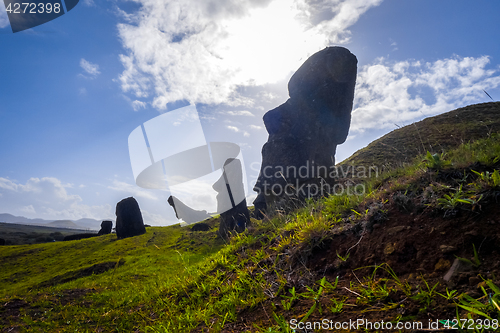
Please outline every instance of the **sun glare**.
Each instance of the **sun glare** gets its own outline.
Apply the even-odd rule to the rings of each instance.
[[[224,27],[229,35],[221,44],[221,58],[231,67],[239,70],[235,81],[258,85],[269,83],[273,83],[286,78],[291,72],[295,71],[308,56],[326,46],[326,38],[307,29],[307,22],[301,22],[299,18],[301,13],[294,2],[287,0],[277,0],[270,3],[268,7],[252,9],[244,18],[234,19],[225,23]]]

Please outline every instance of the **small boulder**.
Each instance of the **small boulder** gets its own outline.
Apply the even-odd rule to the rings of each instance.
[[[208,224],[204,223],[197,223],[196,225],[195,223],[191,229],[191,231],[208,231],[210,230],[210,226]]]
[[[141,212],[138,204],[135,198],[130,197],[120,201],[116,207],[116,230],[117,238],[119,239],[136,236],[143,234],[146,232]]]
[[[460,276],[460,273],[471,271],[473,267],[468,263],[458,258],[456,258],[450,268],[447,272],[443,277],[444,281],[448,282],[456,277]]]
[[[99,235],[103,235],[110,234],[112,230],[113,224],[113,222],[108,220],[104,221],[102,221],[101,226],[101,228],[98,234]]]
[[[441,252],[444,254],[452,253],[457,251],[457,248],[455,246],[445,245],[441,245],[440,248]]]

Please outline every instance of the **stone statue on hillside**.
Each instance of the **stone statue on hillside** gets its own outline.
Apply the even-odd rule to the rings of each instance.
[[[100,231],[98,233],[98,235],[104,235],[109,234],[112,232],[113,222],[108,220],[104,221],[103,220],[101,224],[101,228]]]
[[[262,149],[262,165],[254,190],[259,194],[254,202],[257,217],[261,217],[267,206],[277,206],[289,204],[293,201],[326,194],[333,184],[336,146],[345,141],[349,131],[357,70],[357,59],[350,51],[342,47],[329,47],[314,54],[297,70],[288,83],[289,99],[283,104],[265,114],[263,118],[269,137]]]
[[[185,204],[175,196],[171,196],[166,200],[169,204],[174,210],[177,218],[180,219],[189,224],[204,220],[212,216],[205,210],[195,210],[191,208]]]
[[[223,238],[228,238],[231,231],[242,232],[247,228],[250,223],[250,216],[247,205],[243,181],[242,167],[239,159],[230,158],[226,160],[222,169],[223,173],[219,180],[214,183],[213,189],[218,192],[217,197],[217,212],[219,212],[221,221],[219,229],[219,235]]]
[[[241,232],[245,230],[250,222],[250,214],[246,202],[241,161],[235,158],[229,158],[224,163],[221,176],[212,186],[214,190],[218,193],[216,197],[217,203],[217,213],[220,214],[220,220],[219,235],[223,238],[228,238],[230,233],[234,231]],[[170,196],[167,201],[174,209],[177,217],[187,223],[193,223],[211,217],[205,210],[195,210],[186,205],[174,196]],[[195,225],[192,230],[195,231],[209,231],[209,226],[205,229],[200,229],[204,224],[198,223],[199,227]]]
[[[137,236],[145,233],[146,231],[143,221],[142,215],[139,206],[137,202],[133,197],[129,197],[118,202],[116,208],[116,233],[118,239],[129,237]]]

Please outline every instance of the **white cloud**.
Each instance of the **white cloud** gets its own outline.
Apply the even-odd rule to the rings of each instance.
[[[85,185],[75,186],[71,184],[65,184],[55,177],[31,178],[24,183],[6,178],[0,177],[0,213],[8,213],[18,216],[24,216],[30,218],[41,218],[49,220],[66,219],[75,221],[82,218],[92,218],[97,220],[110,219],[115,220],[115,204],[86,205],[80,196],[69,192],[85,189]],[[156,211],[158,206],[158,199],[153,192],[144,190],[116,179],[108,188],[117,192],[117,197],[121,197],[121,192],[137,198],[144,198],[140,203],[150,209],[141,209],[145,223],[153,225],[165,225],[173,222]],[[113,194],[107,194],[104,200],[114,198]],[[167,207],[167,203],[163,202],[161,206]]]
[[[82,218],[89,218],[100,219],[113,217],[113,212],[110,205],[91,206],[83,204],[80,196],[68,193],[67,189],[72,189],[72,184],[64,184],[58,179],[53,177],[35,178],[31,178],[24,184],[6,178],[0,177],[0,194],[4,198],[0,202],[0,211],[32,218],[59,219],[69,219],[76,220]]]
[[[342,44],[347,43],[350,39],[350,32],[348,28],[358,21],[361,15],[372,7],[380,5],[383,0],[348,0],[344,1],[340,0],[317,0],[319,1],[314,1],[312,5],[304,5],[306,14],[310,19],[314,19],[314,13],[321,13],[323,16],[325,11],[330,10],[333,16],[331,19],[321,21],[318,25],[314,27],[317,33],[322,32],[328,34],[330,44]]]
[[[146,108],[146,103],[138,100],[136,100],[131,103],[134,110],[134,111],[138,111],[138,110]]]
[[[28,206],[25,206],[20,208],[20,211],[31,216],[35,215],[36,213],[36,211],[32,204]]]
[[[263,126],[253,125],[248,126],[252,129],[257,130],[263,130],[264,128]]]
[[[213,184],[218,180],[221,175],[220,169],[219,171],[201,178],[194,179],[184,183],[171,187],[170,190],[171,194],[188,206],[196,210],[206,210],[208,213],[217,211],[217,202],[216,197],[217,193],[213,188]]]
[[[156,201],[159,200],[150,190],[145,190],[137,186],[126,183],[115,179],[112,185],[107,187],[109,188],[109,189],[121,192],[127,193],[131,196],[139,197]]]
[[[91,7],[95,6],[95,4],[93,0],[83,0],[83,4],[87,6]]]
[[[225,126],[230,130],[236,132],[240,132],[240,129],[238,127],[234,126]]]
[[[354,24],[365,11],[380,4],[382,0],[327,0],[310,3],[305,0],[234,0],[216,1],[194,0],[136,0],[141,6],[135,16],[139,18],[137,22],[118,24],[119,35],[127,54],[119,56],[125,68],[119,79],[123,90],[141,98],[152,96],[151,104],[158,109],[165,109],[168,102],[187,100],[192,103],[240,105],[252,105],[253,101],[240,94],[236,88],[243,86],[254,86],[283,80],[300,66],[307,57],[328,45],[344,43],[349,40],[349,27]],[[318,12],[326,7],[330,10],[330,17],[318,19]]]
[[[90,63],[90,62],[82,58],[80,61],[80,65],[84,71],[94,77],[95,77],[100,74],[99,67],[99,65]]]
[[[121,9],[115,4],[113,7],[113,10],[116,16],[122,19],[128,23],[138,24],[140,20],[139,19],[137,16],[132,13],[128,13],[125,11]]]
[[[431,116],[466,105],[485,101],[484,90],[500,87],[500,76],[498,70],[486,69],[490,59],[486,56],[477,58],[456,56],[452,58],[439,60],[432,63],[416,61],[389,62],[382,58],[377,60],[374,64],[361,67],[358,74],[355,95],[355,102],[352,117],[351,131],[362,131],[371,128],[394,128],[396,122],[400,125],[414,121],[426,116]]]
[[[5,6],[0,5],[0,28],[3,28],[10,24],[8,18],[7,13],[5,10]]]
[[[244,137],[248,137],[251,135],[246,131],[242,130],[235,126],[227,126],[225,127],[232,131],[238,133],[242,133]]]
[[[399,48],[396,46],[398,45],[397,42],[396,42],[391,39],[390,40],[391,44],[389,45],[392,47],[392,51],[397,51]]]
[[[227,111],[226,114],[233,116],[247,116],[254,117],[254,114],[249,111]]]
[[[171,224],[172,221],[168,220],[163,216],[159,214],[150,213],[149,211],[145,210],[141,210],[141,213],[143,217],[143,221],[145,225],[146,224],[154,226],[162,226],[166,225]]]
[[[0,189],[4,189],[9,190],[16,191],[18,186],[16,183],[8,179],[0,177]]]

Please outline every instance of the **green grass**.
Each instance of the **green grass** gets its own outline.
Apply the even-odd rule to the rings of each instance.
[[[359,242],[333,256],[332,260],[339,268],[353,260],[349,252],[359,244],[370,221],[385,218],[390,197],[402,211],[409,210],[415,197],[423,198],[426,208],[444,216],[449,210],[461,210],[471,213],[479,210],[483,201],[498,195],[497,175],[500,152],[500,135],[491,133],[490,137],[462,145],[439,156],[439,170],[429,167],[428,162],[422,162],[427,152],[415,157],[407,167],[392,169],[376,179],[369,179],[362,183],[366,191],[359,195],[335,195],[316,201],[310,200],[301,208],[285,215],[277,214],[268,221],[253,221],[252,226],[242,234],[234,235],[228,244],[216,236],[217,227],[208,232],[193,232],[179,226],[147,228],[147,234],[117,241],[115,234],[76,241],[2,247],[0,253],[0,303],[6,305],[0,312],[3,327],[15,327],[20,331],[37,332],[185,332],[206,330],[218,332],[247,316],[252,319],[244,328],[256,332],[291,332],[288,321],[292,317],[300,320],[346,316],[357,318],[367,315],[396,322],[420,319],[438,307],[456,309],[455,318],[500,319],[500,290],[494,279],[484,278],[480,297],[472,297],[415,272],[413,277],[400,278],[386,262],[351,270],[356,278],[346,280],[311,271],[309,264],[316,254],[331,245],[332,239],[347,230],[359,230]],[[474,245],[474,261],[481,269],[488,270]],[[411,316],[399,315],[406,307],[417,309]],[[209,222],[214,227],[219,221],[214,218]]]
[[[2,267],[0,271],[0,302],[4,303],[19,298],[46,309],[41,312],[27,310],[24,319],[26,327],[46,329],[68,329],[75,326],[88,327],[99,326],[117,329],[131,330],[144,327],[151,320],[144,320],[142,311],[134,311],[147,304],[161,302],[160,292],[173,285],[179,285],[192,277],[200,263],[218,255],[223,243],[216,239],[215,231],[202,233],[190,233],[189,229],[173,226],[147,228],[147,234],[118,241],[114,234],[76,241],[49,243],[44,244],[3,247],[0,256]],[[94,274],[87,268],[104,263],[110,263],[104,273]],[[74,300],[66,295],[68,290],[78,290],[83,297]],[[63,305],[68,298],[72,306]],[[66,282],[56,284],[61,280]]]
[[[473,105],[465,107],[436,116],[427,118],[416,123],[397,129],[370,143],[367,147],[360,150],[344,161],[339,164],[345,166],[351,165],[368,167],[374,165],[382,169],[389,169],[413,164],[415,156],[425,155],[428,150],[431,154],[447,152],[456,148],[461,145],[481,139],[500,131],[500,116],[499,118],[500,102],[492,102]]]
[[[79,233],[90,232],[85,230],[62,228],[49,227],[45,226],[26,225],[11,223],[0,222],[0,238],[6,239],[6,245],[19,245],[50,242],[63,240],[65,236]]]

